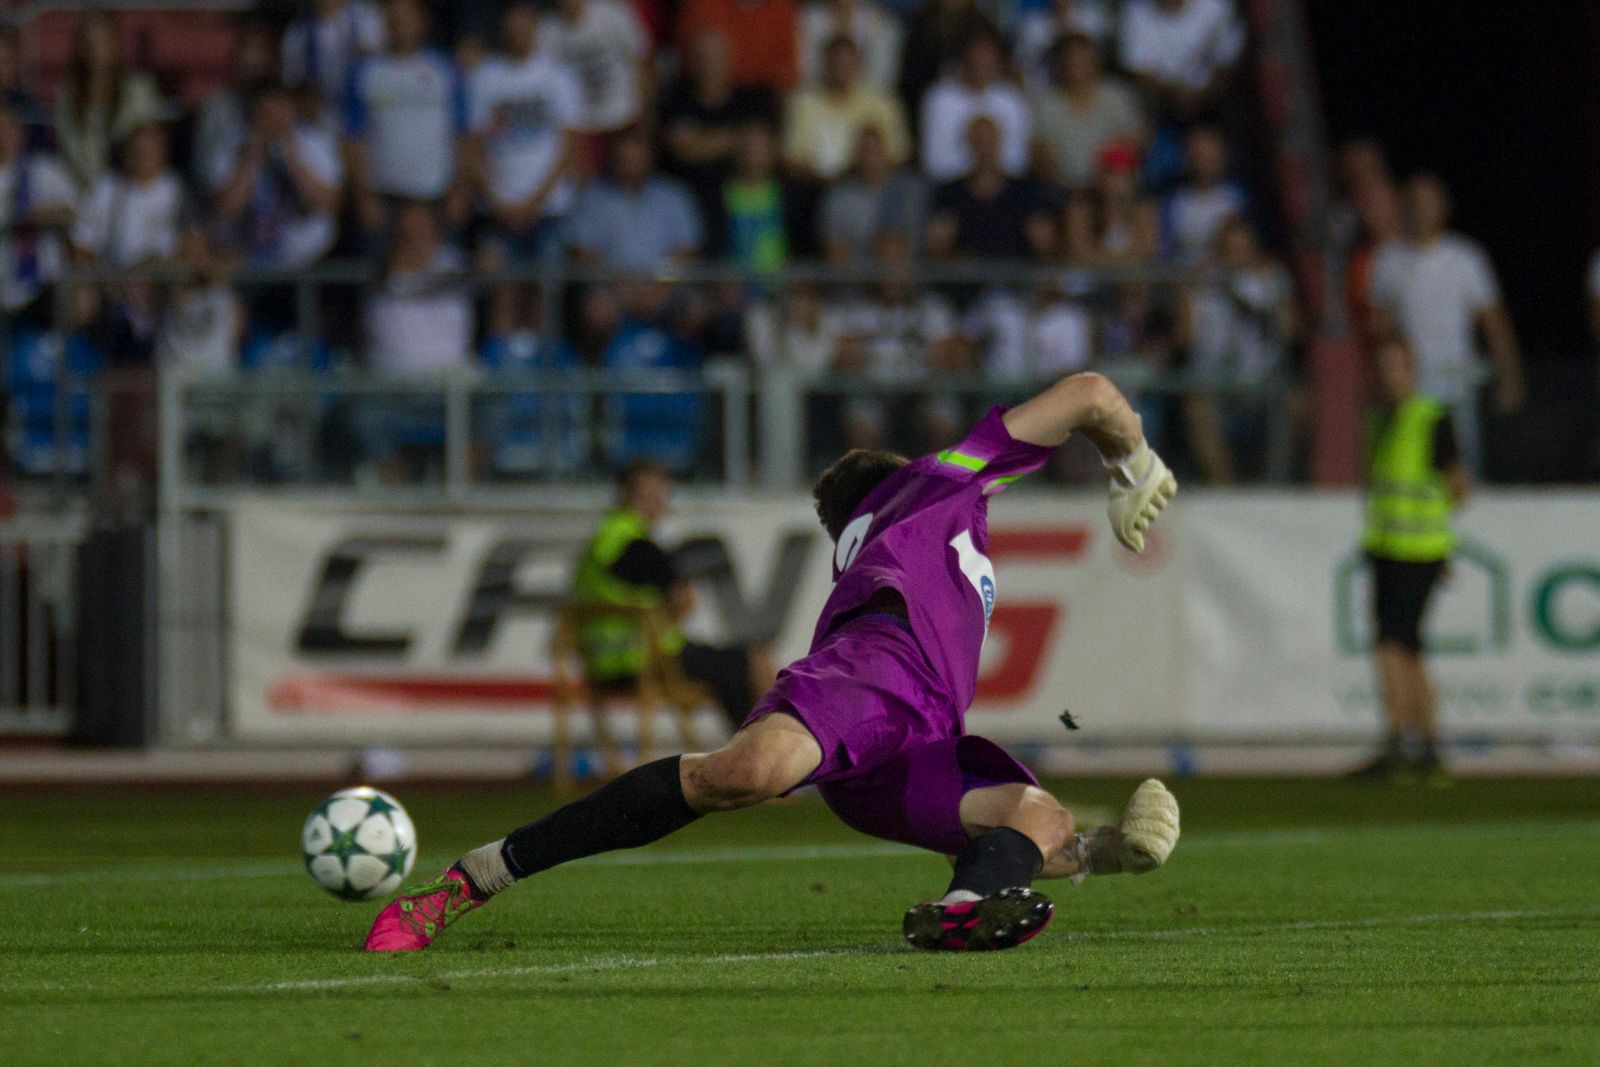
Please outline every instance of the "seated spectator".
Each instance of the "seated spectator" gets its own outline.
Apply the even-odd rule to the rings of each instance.
[[[405,378],[421,376],[466,366],[471,349],[473,314],[471,295],[458,284],[466,263],[459,252],[445,243],[437,207],[429,202],[404,202],[396,212],[393,234],[385,259],[383,280],[367,294],[364,312],[365,332],[364,360],[368,368],[380,376]]]
[[[933,182],[950,181],[970,172],[974,166],[967,134],[974,118],[982,115],[992,120],[1001,137],[1001,166],[1006,175],[1019,176],[1027,169],[1030,131],[1030,119],[1027,102],[1017,87],[1003,77],[1003,56],[997,37],[983,33],[966,43],[957,72],[940,80],[927,92],[922,111],[922,170]]]
[[[1146,263],[1154,261],[1159,251],[1159,210],[1154,200],[1142,194],[1139,181],[1139,152],[1136,143],[1115,140],[1103,147],[1097,160],[1096,186],[1088,193],[1076,195],[1069,201],[1065,215],[1065,251],[1068,262],[1081,266],[1091,266]]]
[[[664,103],[662,113],[666,169],[685,182],[696,199],[707,227],[707,246],[721,249],[726,243],[721,207],[723,184],[732,172],[736,132],[748,122],[774,122],[777,115],[777,102],[771,90],[758,86],[733,86],[729,79],[729,39],[718,31],[706,31],[688,40],[684,75]]]
[[[636,129],[619,136],[612,144],[612,174],[593,183],[581,192],[571,219],[571,243],[580,261],[623,269],[648,272],[663,269],[675,261],[694,258],[701,249],[703,238],[701,221],[693,201],[680,182],[656,172],[653,149],[645,131]]]
[[[14,327],[47,327],[51,310],[41,298],[59,276],[64,262],[61,235],[76,219],[77,192],[64,166],[49,154],[28,149],[23,116],[14,104],[0,104],[0,273],[0,308]]]
[[[198,187],[211,187],[213,176],[210,169],[216,160],[236,147],[244,138],[249,119],[248,109],[253,96],[260,87],[278,81],[277,37],[266,23],[250,21],[240,25],[229,61],[229,83],[202,102],[196,117],[190,160],[190,171]]]
[[[899,93],[904,109],[917,125],[914,134],[921,138],[922,108],[929,90],[974,38],[985,35],[993,37],[999,33],[995,25],[979,8],[976,0],[929,0],[908,22],[908,34],[902,53]]]
[[[1048,254],[1055,244],[1054,205],[1037,183],[1029,179],[1011,177],[1004,171],[1002,135],[996,122],[984,115],[971,120],[966,134],[973,166],[964,178],[939,186],[934,193],[927,235],[927,251],[933,256],[1017,259]]]
[[[213,195],[214,212],[251,267],[291,270],[318,260],[332,247],[336,234],[335,220],[343,174],[337,145],[325,126],[297,119],[295,103],[288,89],[279,84],[259,87],[249,104],[248,127],[231,143],[220,146],[217,155],[206,168]]]
[[[57,96],[55,107],[56,145],[80,189],[89,191],[110,167],[112,148],[139,126],[162,119],[162,105],[155,84],[147,74],[129,70],[123,65],[114,16],[99,11],[84,14],[77,23],[65,82]]]
[[[1027,372],[1035,381],[1047,381],[1087,369],[1096,356],[1095,318],[1076,296],[1070,284],[1049,286],[1038,305],[1032,310],[1029,320],[1029,347]]]
[[[1226,87],[1246,42],[1246,30],[1235,10],[1233,0],[1128,0],[1120,24],[1120,55],[1122,67],[1136,77],[1149,94],[1161,117],[1187,122],[1202,117],[1213,108]]]
[[[245,313],[241,300],[228,281],[223,254],[198,227],[185,227],[178,249],[178,263],[194,272],[170,290],[156,340],[156,358],[162,367],[181,368],[194,375],[223,376],[234,373],[239,366],[240,344],[245,329]]]
[[[921,176],[909,168],[895,166],[890,159],[883,133],[875,126],[866,126],[858,133],[853,168],[831,186],[821,206],[820,240],[828,262],[839,264],[865,261],[872,256],[875,246],[884,235],[891,235],[910,249],[920,248],[929,192]]]
[[[1165,245],[1180,262],[1193,265],[1208,255],[1223,222],[1230,217],[1247,215],[1250,201],[1242,188],[1227,178],[1227,147],[1220,130],[1213,126],[1195,126],[1187,134],[1188,179],[1167,198],[1163,221]]]
[[[775,308],[770,301],[753,301],[747,306],[744,325],[748,347],[755,365],[766,368],[784,367],[802,383],[814,382],[824,376],[832,366],[836,350],[844,331],[843,317],[838,308],[825,303],[818,287],[812,283],[796,282],[786,289],[781,308]]]
[[[1192,299],[1190,371],[1196,380],[1218,386],[1264,386],[1285,369],[1288,349],[1297,331],[1293,284],[1287,270],[1262,249],[1250,224],[1233,216],[1224,222],[1214,240],[1216,274]],[[1265,423],[1259,397],[1222,405],[1211,394],[1196,392],[1185,398],[1185,412],[1191,448],[1207,480],[1226,485],[1238,479],[1238,449],[1249,444],[1265,444]]]
[[[554,13],[546,18],[538,36],[545,51],[576,74],[582,94],[577,128],[581,133],[578,146],[579,165],[585,174],[597,173],[609,152],[612,137],[648,118],[654,90],[654,69],[648,36],[633,8],[622,0],[557,0]]]
[[[899,71],[903,31],[900,23],[873,0],[810,0],[802,10],[800,18],[800,80],[803,85],[818,85],[825,79],[827,49],[834,37],[845,36],[855,43],[860,59],[863,83],[877,90],[893,91]]]
[[[302,15],[289,24],[282,40],[282,80],[293,89],[308,84],[319,91],[325,104],[333,104],[344,99],[350,76],[363,60],[379,55],[384,50],[386,33],[385,18],[378,5],[367,0],[309,0]]]
[[[654,460],[673,472],[692,472],[700,453],[701,424],[705,405],[699,392],[610,395],[604,403],[608,459],[616,468],[641,459]],[[662,370],[699,371],[703,360],[702,351],[678,332],[671,321],[672,290],[665,285],[645,281],[621,286],[622,318],[602,353],[601,367],[625,380],[629,372]]]
[[[508,5],[502,19],[503,53],[485,61],[470,79],[470,124],[481,153],[487,223],[485,241],[490,251],[489,266],[525,265],[559,253],[561,221],[570,210],[576,194],[570,175],[574,154],[574,135],[582,112],[581,89],[572,70],[538,50],[538,17],[534,4],[523,2]]]
[[[1182,313],[1157,298],[1154,287],[1144,282],[1122,284],[1116,288],[1112,305],[1102,321],[1099,336],[1101,357],[1108,372],[1126,368],[1151,374],[1167,373],[1173,365],[1178,350],[1186,344],[1187,307],[1181,307]],[[1135,391],[1128,394],[1130,402],[1140,415],[1147,439],[1159,450],[1164,439],[1169,403],[1161,394],[1148,395]]]
[[[96,260],[113,267],[127,267],[155,260],[169,260],[175,255],[185,207],[184,186],[169,164],[167,134],[161,126],[151,123],[137,127],[125,142],[122,172],[103,175],[86,197],[71,236],[75,254],[84,259]]]
[[[390,199],[440,200],[452,222],[463,222],[468,202],[460,156],[467,127],[466,96],[462,76],[453,61],[428,45],[429,17],[422,0],[391,0],[386,10],[387,51],[361,61],[352,72],[346,100],[345,132],[350,160],[349,169],[361,225],[370,235],[384,229]]]
[[[1044,91],[1057,79],[1056,66],[1051,54],[1064,39],[1079,35],[1086,39],[1099,59],[1111,35],[1113,20],[1102,0],[1049,0],[1049,2],[1026,12],[1017,27],[1014,60],[1024,86],[1031,94]]]
[[[1145,123],[1136,95],[1122,81],[1104,76],[1099,54],[1092,40],[1084,34],[1073,34],[1063,38],[1051,54],[1054,66],[1051,86],[1036,93],[1032,100],[1032,122],[1040,173],[1073,190],[1093,184],[1096,162],[1102,149],[1112,141],[1142,142],[1146,135]]]
[[[905,118],[898,101],[885,92],[861,83],[858,47],[852,38],[841,35],[828,42],[823,83],[818,87],[801,89],[790,97],[785,130],[785,158],[791,167],[806,176],[832,181],[849,166],[860,129],[872,126],[881,132],[891,164],[898,165],[909,157],[910,147]]]
[[[774,134],[770,128],[760,123],[748,123],[740,130],[736,147],[735,170],[724,186],[724,209],[727,219],[728,257],[745,271],[760,274],[780,271],[788,260],[788,243],[786,229],[785,193],[776,172],[777,157]]]
[[[719,32],[735,45],[731,67],[731,80],[735,86],[763,86],[779,94],[792,89],[798,81],[798,12],[795,0],[687,0],[679,14],[678,37],[680,49],[704,31]]]

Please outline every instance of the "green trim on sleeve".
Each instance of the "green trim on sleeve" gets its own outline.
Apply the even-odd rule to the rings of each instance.
[[[960,467],[975,473],[980,472],[988,466],[988,461],[977,457],[966,454],[954,449],[947,449],[937,454],[936,458],[942,462]]]

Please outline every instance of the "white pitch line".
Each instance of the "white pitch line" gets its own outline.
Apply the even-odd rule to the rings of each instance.
[[[322,979],[282,980],[259,984],[214,988],[207,992],[224,993],[318,992],[368,987],[424,985],[431,982],[598,973],[645,969],[675,964],[711,965],[715,966],[910,953],[902,946],[703,956],[639,957],[600,957],[571,963],[470,969],[415,975],[385,974]],[[1286,933],[1316,930],[1367,929],[1474,922],[1499,922],[1546,918],[1600,921],[1600,909],[1576,911],[1544,910],[1500,910],[1429,914],[1363,919],[1290,921],[1281,923],[1143,930],[1069,932],[1045,936],[1051,940],[1072,941],[1164,940],[1177,938]]]

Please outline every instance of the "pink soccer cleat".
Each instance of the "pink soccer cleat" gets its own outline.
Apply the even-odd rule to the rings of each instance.
[[[903,924],[904,937],[914,947],[926,950],[959,951],[988,951],[1012,948],[1034,938],[1047,927],[1053,916],[1053,905],[1048,896],[1028,888],[1009,888],[980,900],[951,904],[928,902],[913,906],[906,914]]]
[[[405,891],[378,914],[367,936],[364,947],[369,952],[415,951],[427,948],[452,922],[485,902],[474,897],[466,875],[456,866],[447,867],[432,883]]]

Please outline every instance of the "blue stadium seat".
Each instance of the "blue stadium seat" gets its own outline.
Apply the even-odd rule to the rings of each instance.
[[[15,334],[6,357],[5,379],[10,401],[14,463],[19,473],[42,476],[61,470],[80,475],[87,471],[90,448],[90,402],[87,378],[103,369],[104,355],[79,334],[70,335],[64,340],[56,331],[24,330]],[[62,397],[66,406],[65,434],[59,434],[58,394],[63,376],[78,376],[84,380],[69,387]]]

